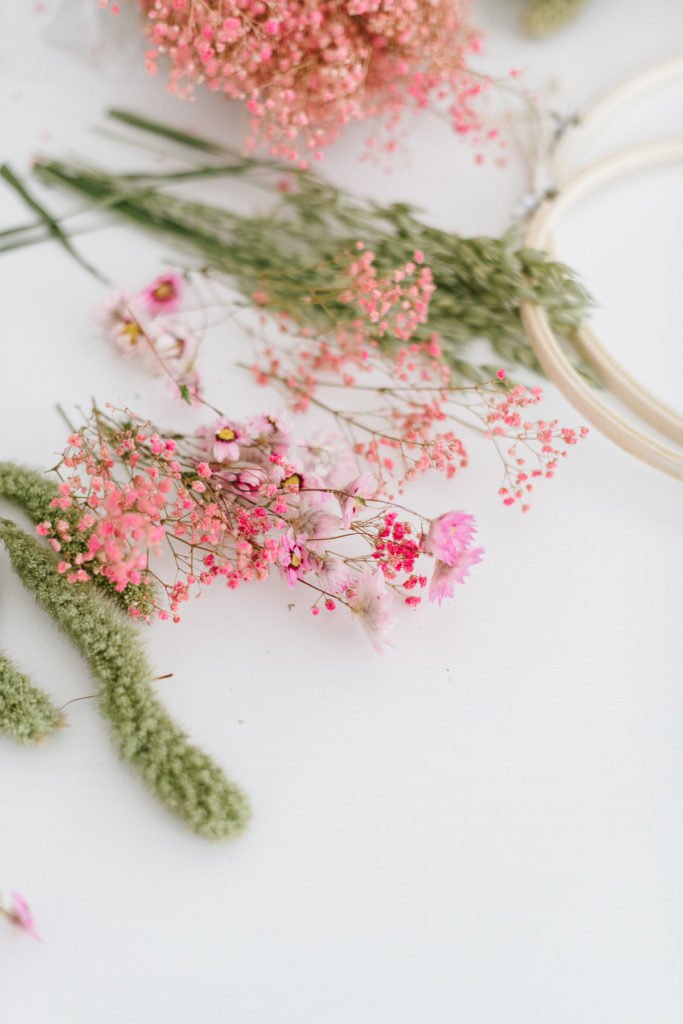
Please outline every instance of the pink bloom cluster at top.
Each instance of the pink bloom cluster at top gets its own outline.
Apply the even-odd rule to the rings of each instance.
[[[167,376],[174,392],[198,396],[200,392],[200,381],[196,363],[199,345],[198,339],[177,314],[181,308],[185,283],[179,274],[167,273],[157,278],[136,294],[117,292],[110,296],[96,313],[96,317],[103,329],[105,336],[120,354],[140,358],[154,374]]]
[[[468,0],[201,0],[141,0],[150,47],[147,56],[147,70],[156,74],[160,57],[170,61],[170,90],[184,97],[198,84],[232,99],[245,100],[251,119],[250,145],[266,141],[274,155],[300,160],[311,152],[316,158],[350,121],[379,117],[393,124],[406,106],[422,109],[435,100],[445,103],[455,130],[467,134],[480,123],[473,103],[483,84],[467,71],[467,55],[479,47],[478,35],[468,26],[464,13]]]
[[[238,423],[224,416],[182,441],[168,438],[127,410],[111,414],[95,409],[89,423],[71,438],[61,461],[59,495],[53,500],[54,516],[37,527],[59,556],[58,569],[75,585],[99,576],[120,593],[132,585],[161,588],[167,595],[163,607],[156,598],[153,605],[160,617],[178,619],[180,607],[197,588],[221,579],[231,588],[278,573],[291,588],[303,583],[317,596],[312,611],[344,605],[358,617],[378,650],[385,649],[394,594],[410,607],[422,602],[418,592],[428,585],[428,574],[419,562],[432,558],[453,568],[450,580],[463,581],[466,569],[462,553],[474,533],[473,520],[462,512],[449,549],[445,538],[447,516],[432,524],[417,514],[399,510],[381,496],[382,481],[365,471],[348,478],[347,462],[335,458],[322,470],[321,444],[296,445],[286,421],[277,416],[258,416]],[[157,564],[164,548],[170,549],[175,561],[175,577],[165,582]],[[442,601],[448,588],[432,581],[429,599]],[[132,604],[132,615],[148,618],[148,610]]]

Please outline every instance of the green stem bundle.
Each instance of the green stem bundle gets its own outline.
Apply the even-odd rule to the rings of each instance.
[[[351,323],[358,316],[354,305],[340,300],[349,283],[348,268],[359,241],[375,253],[378,276],[389,276],[421,250],[437,289],[432,297],[428,322],[417,329],[415,341],[439,334],[445,356],[460,375],[475,380],[490,376],[491,365],[476,362],[466,350],[473,340],[487,339],[498,359],[508,368],[518,365],[540,370],[521,325],[520,304],[527,301],[545,307],[555,331],[570,337],[583,320],[591,300],[570,269],[538,251],[520,246],[516,231],[499,238],[463,238],[424,223],[413,206],[403,203],[384,204],[358,199],[306,171],[294,170],[271,161],[240,157],[218,145],[127,112],[112,111],[115,120],[190,150],[189,169],[164,173],[119,174],[54,159],[37,160],[35,172],[43,182],[71,189],[93,207],[121,217],[173,244],[176,249],[195,257],[208,274],[226,277],[249,302],[258,291],[266,294],[266,308],[274,315],[285,315],[292,323],[323,333]],[[262,187],[275,201],[269,212],[244,215],[219,206],[182,197],[173,187],[208,178],[228,178]],[[23,234],[15,229],[5,247],[36,242],[35,226],[28,226]],[[385,347],[397,343],[386,335],[378,340]],[[287,188],[280,191],[284,175]]]

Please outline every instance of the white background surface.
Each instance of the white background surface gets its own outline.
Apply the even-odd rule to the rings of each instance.
[[[159,685],[171,711],[250,793],[255,817],[243,839],[214,846],[192,836],[118,763],[92,700],[70,706],[70,727],[37,751],[0,740],[0,888],[22,890],[34,908],[44,944],[0,927],[0,1019],[27,1024],[218,1021],[253,1024],[679,1024],[683,1017],[683,689],[681,685],[681,488],[593,435],[542,491],[526,519],[497,505],[497,462],[475,447],[472,468],[455,483],[422,486],[415,501],[433,513],[457,506],[476,512],[487,556],[455,603],[402,618],[395,651],[379,660],[340,614],[317,622],[276,583],[232,593],[213,591],[188,610],[181,627],[153,626],[146,635],[154,665],[175,677]],[[129,401],[168,423],[175,408],[161,385],[111,357],[88,316],[103,290],[53,245],[0,257],[0,456],[49,466],[65,435],[54,402]],[[598,300],[601,337],[652,386],[679,402],[683,365],[680,331],[680,174],[672,169],[619,186],[582,208],[561,235],[560,250],[585,276]],[[235,138],[240,116],[211,97],[181,108],[130,59],[102,67],[40,39],[51,13],[34,15],[31,4],[10,0],[0,15],[0,125],[3,154],[22,173],[38,148],[135,163],[135,157],[88,133],[109,104],[132,107]],[[481,0],[479,21],[489,29],[486,68],[502,72],[517,66],[567,110],[632,70],[673,52],[683,32],[677,0],[591,0],[582,19],[550,42],[529,42],[518,31],[519,2]],[[522,184],[522,167],[480,169],[442,126],[420,121],[411,140],[411,162],[388,176],[357,162],[361,132],[350,132],[327,158],[323,171],[358,190],[420,202],[437,223],[467,233],[502,230]],[[0,556],[0,642],[60,703],[94,690],[84,665],[11,575],[5,555]],[[155,274],[166,251],[132,230],[114,227],[82,239],[81,248],[123,286],[138,287]],[[232,364],[244,341],[227,331],[205,346],[212,400],[241,414],[269,402],[267,392],[251,390]],[[682,86],[614,130],[616,144],[679,133]],[[27,219],[19,202],[0,191],[0,227]],[[575,423],[573,413],[549,387],[547,410]]]

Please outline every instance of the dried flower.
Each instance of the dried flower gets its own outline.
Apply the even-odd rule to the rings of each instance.
[[[24,897],[16,891],[10,892],[11,900],[9,907],[5,907],[0,902],[0,913],[5,915],[12,923],[38,941],[42,941],[36,929],[35,922],[31,911]]]
[[[440,604],[444,598],[452,598],[454,594],[454,585],[464,583],[471,567],[482,560],[484,553],[482,548],[468,548],[460,549],[452,563],[447,563],[437,560],[435,566],[429,588],[429,600]]]
[[[143,289],[140,295],[140,300],[152,316],[173,313],[180,307],[182,296],[183,284],[181,275],[172,273],[160,276]]]
[[[343,605],[358,613],[381,648],[393,595],[410,606],[420,602],[414,591],[427,587],[428,572],[416,569],[419,561],[432,557],[418,542],[430,524],[421,514],[394,507],[380,475],[364,472],[343,489],[327,484],[304,466],[306,455],[315,445],[299,447],[279,417],[256,417],[240,423],[225,416],[191,436],[169,438],[129,410],[106,412],[96,408],[82,429],[72,435],[57,469],[61,482],[36,530],[58,554],[58,571],[69,584],[105,583],[119,595],[133,587],[152,597],[153,610],[163,619],[179,619],[181,605],[201,588],[220,580],[231,590],[280,572],[290,588],[305,586],[329,610]],[[171,579],[164,580],[158,557],[164,549],[172,552],[177,568]],[[150,618],[151,608],[130,601],[129,609],[134,618]]]
[[[256,0],[225,3],[221,0],[142,0],[146,34],[151,44],[146,56],[147,71],[156,75],[160,59],[170,64],[169,91],[185,98],[198,84],[229,98],[245,100],[250,117],[249,147],[266,142],[272,153],[303,163],[311,155],[319,159],[321,148],[329,144],[350,121],[379,118],[393,127],[405,107],[421,110],[434,102],[445,105],[454,128],[460,134],[470,133],[480,124],[474,101],[483,88],[483,80],[470,73],[466,64],[470,52],[479,49],[479,38],[466,22],[464,0],[272,0],[268,5]]]
[[[155,375],[166,376],[175,392],[182,394],[186,389],[191,395],[198,396],[200,392],[199,376],[196,365],[199,346],[198,338],[184,322],[166,315],[180,308],[182,292],[182,280],[178,274],[169,274],[158,278],[135,295],[120,290],[109,296],[95,315],[106,337],[123,356],[140,358]]]
[[[358,617],[374,648],[379,654],[384,653],[389,646],[388,636],[394,624],[391,613],[391,602],[384,575],[381,571],[373,571],[366,569],[350,588],[349,606]]]
[[[240,437],[237,429],[224,418],[220,418],[204,433],[214,460],[220,463],[238,461],[240,453]]]
[[[349,528],[365,500],[373,498],[378,488],[377,479],[367,472],[353,479],[340,493],[339,498],[342,515],[342,522],[345,529]]]
[[[464,512],[449,512],[432,521],[427,536],[423,538],[422,549],[440,561],[450,566],[455,565],[461,552],[470,545],[475,532],[474,517]]]

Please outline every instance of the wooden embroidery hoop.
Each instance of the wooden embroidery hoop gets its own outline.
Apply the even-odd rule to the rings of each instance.
[[[683,448],[672,447],[645,433],[635,424],[616,413],[583,379],[572,367],[555,337],[546,312],[539,307],[523,302],[521,309],[523,323],[531,344],[545,372],[589,422],[622,448],[649,464],[674,477],[683,479]],[[530,220],[525,241],[528,246],[552,251],[551,233],[562,215],[582,198],[598,187],[619,177],[651,167],[683,160],[683,139],[674,139],[624,150],[597,162],[563,181],[562,170],[572,143],[570,128],[555,149],[551,166],[559,185],[554,193],[545,200]],[[582,327],[574,340],[586,361],[598,374],[608,389],[628,409],[669,439],[683,447],[683,417],[645,389],[601,344],[589,327]],[[683,75],[683,56],[660,64],[628,80],[587,106],[574,121],[579,129],[593,129],[633,99]]]

